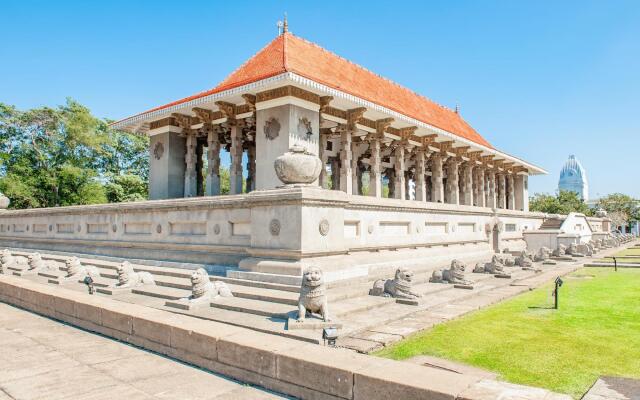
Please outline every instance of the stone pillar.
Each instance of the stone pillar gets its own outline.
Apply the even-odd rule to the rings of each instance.
[[[201,141],[196,139],[196,178],[197,192],[197,196],[203,196],[204,194],[203,166],[203,159],[204,143]]]
[[[291,104],[285,104],[277,106],[269,107],[267,102],[256,101],[256,133],[255,137],[256,149],[256,167],[255,190],[273,189],[282,185],[275,172],[274,161],[295,146],[304,147],[310,154],[320,155],[320,142],[319,113],[317,108],[312,107],[306,108]],[[319,186],[319,180],[312,184]]]
[[[184,197],[193,197],[197,195],[197,187],[196,164],[196,153],[197,139],[194,133],[188,133],[186,136],[186,141],[185,166],[186,164],[184,179]]]
[[[476,167],[477,175],[477,197],[475,200],[477,206],[482,207],[486,207],[486,198],[485,175],[485,170],[481,167]]]
[[[353,157],[352,148],[352,137],[350,132],[343,132],[341,135],[341,144],[340,159],[341,163],[340,168],[340,190],[348,194],[353,194],[353,184],[352,155]]]
[[[184,176],[186,167],[185,156],[185,138],[179,134],[180,128],[173,126],[169,126],[170,131],[150,136],[149,148],[149,196],[150,200],[177,198],[182,198],[184,195],[184,185],[185,181]]]
[[[358,157],[354,154],[352,154],[351,166],[353,183],[352,181],[352,194],[359,195],[361,194],[360,190],[361,184],[361,175],[359,169],[359,162]],[[355,149],[356,145],[352,145],[352,149],[356,150]]]
[[[220,175],[219,171],[220,163],[220,145],[218,133],[211,129],[208,134],[208,147],[207,156],[208,164],[206,178],[206,195],[211,196],[220,194]]]
[[[320,173],[319,180],[320,187],[324,188],[328,188],[328,177],[327,170],[326,165],[327,167],[328,158],[326,155],[326,150],[328,142],[329,136],[326,134],[320,134],[319,153],[320,153],[319,157],[321,160],[323,166]]]
[[[256,149],[255,142],[249,144],[247,151],[247,172],[246,189],[247,193],[255,190],[256,165]]]
[[[381,169],[380,142],[377,138],[370,141],[370,151],[371,155],[370,160],[370,171],[369,196],[375,197],[379,198],[382,197],[382,182]]]
[[[394,193],[394,198],[399,199],[406,199],[405,176],[405,154],[403,146],[399,145],[394,151],[395,160],[394,167],[395,172]]]
[[[340,162],[339,158],[335,157],[333,157],[330,162],[331,166],[331,170],[332,184],[330,189],[335,190],[340,190]]]
[[[416,164],[415,169],[415,200],[420,201],[427,201],[426,195],[425,170],[425,166],[426,156],[424,150],[418,150],[415,161]]]
[[[443,174],[443,163],[442,156],[437,153],[431,156],[431,168],[432,174],[431,178],[432,184],[432,190],[431,201],[438,203],[444,203],[444,197]]]
[[[447,164],[447,199],[450,204],[459,204],[459,161],[454,158],[450,158]]]
[[[242,161],[243,152],[242,131],[240,127],[236,125],[231,126],[231,144],[230,155],[231,159],[230,174],[230,194],[242,194],[242,180],[243,176]]]
[[[474,205],[473,180],[473,166],[470,162],[466,162],[464,166],[463,173],[463,183],[462,187],[463,197],[463,204],[468,205]]]
[[[395,181],[396,183],[395,175],[395,171],[393,168],[389,168],[386,170],[386,174],[388,183],[388,198],[395,198]]]
[[[496,173],[492,170],[488,170],[488,186],[489,184],[488,193],[488,198],[487,207],[494,209],[494,208],[498,208],[498,203],[497,196],[498,198],[497,190],[497,186]]]
[[[506,178],[504,174],[502,173],[497,173],[497,184],[498,188],[497,199],[497,208],[506,209]]]
[[[507,192],[507,208],[510,209],[515,209],[515,194],[514,179],[514,175],[512,174],[508,174],[507,179],[507,185],[508,183]]]
[[[528,182],[528,175],[518,174],[515,178],[515,205],[516,209],[528,212],[529,210]]]
[[[411,173],[408,171],[406,171],[405,174],[405,199],[407,200],[411,200]]]

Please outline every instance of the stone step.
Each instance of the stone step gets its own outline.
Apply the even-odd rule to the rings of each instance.
[[[148,285],[139,287],[132,288],[131,293],[141,295],[159,298],[169,300],[177,300],[181,298],[187,297],[191,294],[190,291],[168,287],[159,286],[153,285]]]
[[[283,304],[244,298],[236,297],[232,298],[219,298],[212,301],[211,307],[224,309],[239,312],[259,315],[276,318],[286,318],[297,312],[297,302],[294,304]],[[338,317],[373,309],[389,304],[395,303],[395,299],[382,297],[366,296],[356,298],[343,300],[333,304],[329,302],[330,315]]]
[[[290,314],[296,310],[295,306],[290,305],[236,297],[231,297],[229,298],[217,298],[211,302],[211,307],[232,311],[257,315],[274,318],[286,319]]]
[[[227,284],[236,298],[237,297],[274,302],[284,304],[296,305],[298,300],[298,294],[290,291],[284,291],[273,289],[248,286],[232,284]],[[186,292],[191,292],[191,284],[190,279],[184,278],[179,278],[166,275],[164,276],[154,276],[156,286],[183,290]],[[111,283],[115,283],[116,275],[112,272],[107,272],[100,275],[113,279]]]
[[[301,284],[301,277],[299,276],[264,273],[248,271],[238,271],[228,271],[227,277],[231,278],[240,279],[251,281],[267,282],[272,283],[276,283],[285,285],[298,286],[298,288]]]

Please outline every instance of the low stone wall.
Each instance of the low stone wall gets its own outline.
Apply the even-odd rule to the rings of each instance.
[[[59,287],[53,287],[10,276],[0,275],[0,300],[64,322],[160,353],[239,380],[304,399],[365,399],[370,400],[396,398],[401,399],[476,399],[497,398],[520,391],[528,399],[570,399],[544,390],[517,386],[417,365],[367,356],[340,349],[328,348],[252,331],[246,329],[169,313],[132,304],[121,303],[107,298],[93,296]]]
[[[449,263],[454,256],[470,263],[489,258],[495,250],[522,250],[525,246],[523,232],[538,229],[545,215],[511,210],[493,210],[489,208],[348,195],[342,192],[308,187],[255,191],[248,194],[128,203],[9,211],[0,212],[0,246],[139,259],[236,266],[245,271],[299,276],[306,265],[314,264],[322,268],[330,281],[363,278],[382,269],[392,271],[399,265],[430,267],[441,267]]]

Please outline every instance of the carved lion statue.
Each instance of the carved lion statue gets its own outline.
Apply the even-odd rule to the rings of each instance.
[[[74,279],[82,280],[88,276],[94,279],[101,277],[97,268],[93,266],[86,266],[82,265],[79,259],[75,256],[67,259],[65,263],[67,272],[65,278],[69,280],[76,280]]]
[[[561,257],[566,255],[566,246],[562,244],[559,244],[557,249],[554,250],[552,254],[556,257]]]
[[[534,261],[539,262],[547,260],[551,254],[551,250],[548,248],[544,246],[543,246],[538,249],[538,250],[534,257]]]
[[[407,268],[401,267],[396,270],[394,279],[384,280],[377,280],[370,291],[370,295],[408,299],[413,299],[421,297],[419,294],[412,291],[413,272]]]
[[[204,268],[199,268],[194,271],[190,278],[192,287],[192,293],[188,298],[184,299],[191,302],[200,301],[206,301],[218,297],[234,297],[228,286],[224,282],[220,281],[210,282],[209,275]]]
[[[28,258],[28,271],[35,272],[43,270],[58,270],[58,264],[54,261],[48,261],[42,260],[41,254],[37,252],[29,255]]]
[[[493,255],[491,262],[485,263],[478,262],[475,266],[473,272],[476,273],[499,274],[506,274],[504,270],[504,265],[501,261],[500,257]]]
[[[9,249],[4,249],[0,254],[0,273],[6,273],[8,268],[14,268],[18,267],[22,268],[26,266],[27,262],[26,258],[18,256],[14,256]]]
[[[452,260],[452,261],[449,269],[439,270],[435,270],[432,275],[429,281],[435,283],[445,283],[467,285],[471,285],[474,283],[464,278],[464,272],[466,269],[466,265],[462,262],[456,259]]]
[[[533,264],[533,259],[531,254],[525,250],[523,250],[520,254],[515,260],[515,264],[523,268],[531,268]]]
[[[125,261],[118,265],[117,270],[117,276],[118,282],[114,284],[114,287],[119,288],[126,288],[137,287],[145,285],[155,285],[155,282],[152,276],[149,272],[135,272],[131,263]]]
[[[578,252],[577,244],[575,243],[571,243],[567,248],[565,251],[566,254],[571,255],[572,255]]]
[[[329,314],[324,278],[322,270],[315,266],[311,266],[305,270],[303,274],[298,305],[298,311],[297,322],[304,322],[306,316],[312,314],[319,314],[326,323],[331,321]]]

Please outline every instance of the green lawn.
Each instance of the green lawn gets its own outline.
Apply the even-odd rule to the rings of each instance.
[[[417,334],[379,352],[375,355],[396,359],[403,359],[422,354],[438,356],[466,363],[498,373],[506,381],[546,388],[580,398],[600,374],[640,378],[640,270],[623,269],[615,272],[610,268],[584,268],[564,278],[565,283],[560,292],[560,310],[548,309],[552,305],[551,284],[502,303],[435,327],[431,330]]]

